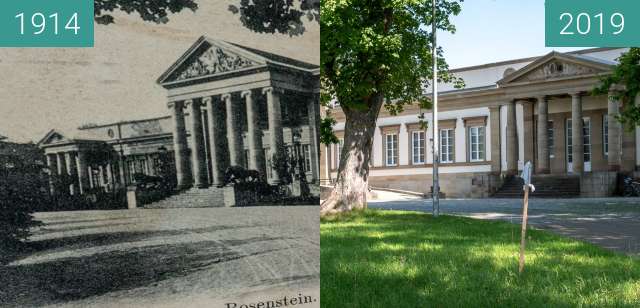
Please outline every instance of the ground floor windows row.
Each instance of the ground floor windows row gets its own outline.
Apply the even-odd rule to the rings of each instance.
[[[410,129],[407,134],[409,164],[414,165],[427,164],[427,151],[431,150],[430,137],[425,129]],[[465,126],[466,140],[466,161],[477,162],[486,161],[486,126]],[[382,154],[382,165],[388,167],[400,166],[400,138],[402,137],[398,131],[382,131],[382,150],[373,148],[373,152]],[[452,163],[456,162],[456,129],[447,127],[439,130],[439,144],[438,146],[441,163]],[[332,146],[331,150],[333,151],[332,160],[334,169],[338,168],[340,164],[340,159],[344,145],[344,138],[338,138],[338,142]],[[370,166],[373,166],[373,157],[370,162]]]

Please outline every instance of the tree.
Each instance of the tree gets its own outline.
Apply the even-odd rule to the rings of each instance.
[[[629,129],[633,128],[640,125],[640,106],[635,103],[636,98],[640,92],[640,48],[635,47],[624,53],[618,58],[619,64],[614,67],[612,74],[606,76],[601,79],[601,84],[593,90],[594,94],[608,94],[611,88],[617,86],[622,86],[621,90],[614,93],[614,98],[618,100],[622,103],[622,108],[618,120]]]
[[[259,33],[276,33],[294,35],[301,35],[305,30],[303,19],[305,16],[310,21],[319,21],[319,0],[240,0],[239,5],[229,5],[229,11],[233,14],[239,14],[240,20],[246,28]],[[188,9],[195,12],[199,7],[195,0],[164,0],[160,1],[116,0],[94,0],[94,15],[96,23],[108,25],[115,22],[111,13],[118,10],[130,14],[135,12],[145,21],[160,23],[167,23],[169,13],[178,13],[185,9]]]
[[[331,194],[321,206],[322,214],[366,207],[366,196],[373,135],[379,112],[383,105],[392,115],[401,112],[406,104],[418,103],[423,108],[430,108],[430,100],[424,93],[425,87],[432,76],[432,33],[427,30],[432,21],[432,6],[430,0],[378,0],[374,1],[356,0],[327,0],[321,2],[321,66],[322,102],[325,106],[337,101],[345,116],[344,144],[335,185]],[[448,0],[438,0],[436,24],[438,29],[454,33],[455,28],[448,18],[452,15],[457,15],[461,10],[460,1]],[[462,81],[448,73],[448,66],[442,57],[443,49],[437,48],[438,60],[439,82],[450,82],[462,87]]]

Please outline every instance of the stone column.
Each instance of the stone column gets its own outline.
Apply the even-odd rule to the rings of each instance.
[[[584,149],[583,126],[582,108],[581,93],[572,93],[572,115],[572,157],[573,173],[582,173],[584,170]]]
[[[203,100],[207,107],[208,122],[210,151],[210,157],[212,172],[212,185],[218,186],[222,184],[224,176],[224,172],[225,162],[224,158],[223,140],[225,136],[222,134],[222,130],[224,123],[221,110],[215,110],[220,105],[213,102],[215,101],[210,97],[205,97]]]
[[[523,164],[530,160],[535,165],[534,158],[534,120],[533,103],[527,100],[522,100],[518,102],[522,106],[523,118],[523,128],[522,132],[523,150]]]
[[[284,149],[284,145],[282,125],[282,120],[280,100],[280,94],[278,90],[272,87],[263,88],[263,92],[267,97],[268,117],[270,140],[270,157],[272,161],[274,155],[281,156]],[[273,160],[271,165],[272,171],[272,176],[270,180],[271,184],[276,184],[280,183],[280,176],[274,165]]]
[[[48,170],[49,168],[49,179],[50,193],[53,197],[56,193],[55,189],[56,187],[55,177],[56,175],[58,170],[57,163],[57,155],[55,154],[48,154],[46,155]]]
[[[68,178],[68,175],[66,167],[65,154],[65,153],[60,152],[62,153],[57,153],[57,162],[58,172],[59,178],[61,183],[69,183],[67,182]],[[69,194],[70,192],[68,187],[67,186],[64,192],[65,194]],[[61,185],[59,186],[63,187],[65,186]]]
[[[611,91],[608,96],[608,113],[607,117],[608,123],[608,169],[611,171],[619,171],[621,163],[621,130],[622,128],[616,117],[619,113],[619,101],[612,97],[617,94]]]
[[[251,91],[244,91],[240,94],[246,101],[246,110],[248,131],[247,134],[249,145],[249,160],[248,165],[250,169],[259,171],[262,176],[266,178],[266,173],[265,160],[262,139],[263,135],[259,125],[259,116],[256,101],[253,99]]]
[[[501,169],[501,150],[500,117],[500,106],[489,107],[490,111],[490,123],[491,149],[491,169],[492,173],[500,175]]]
[[[65,155],[66,169],[68,173],[70,180],[69,190],[71,195],[76,195],[78,191],[77,187],[78,185],[77,168],[75,165],[75,154],[72,152],[66,152]]]
[[[200,102],[195,100],[193,101],[187,101],[187,103],[191,117],[191,131],[192,149],[191,153],[192,159],[192,167],[194,182],[194,187],[203,188],[207,186],[207,175],[205,155],[203,129],[202,116]]]
[[[548,104],[547,100],[545,96],[541,96],[537,98],[538,111],[537,132],[537,152],[538,162],[536,166],[536,173],[546,174],[550,172],[550,166],[548,138]]]
[[[76,157],[76,162],[80,194],[84,194],[84,193],[90,186],[89,182],[89,178],[87,170],[86,155],[83,151],[78,151],[78,155]]]
[[[310,129],[310,150],[311,170],[313,177],[313,182],[319,181],[320,176],[319,173],[319,128],[320,112],[319,110],[320,106],[319,97],[317,94],[313,94],[311,98],[309,98],[307,102],[308,120],[309,125]]]
[[[173,137],[175,160],[177,183],[178,189],[183,189],[189,187],[192,183],[192,178],[189,169],[188,150],[184,114],[183,108],[185,104],[182,102],[171,102],[168,107],[172,109],[172,116],[174,124]]]
[[[114,189],[115,185],[114,184],[114,179],[113,175],[112,166],[111,162],[108,162],[106,166],[107,178],[108,182],[107,187],[110,191]]]
[[[244,166],[244,152],[242,136],[242,129],[240,119],[240,109],[237,103],[234,103],[231,94],[224,94],[221,99],[225,102],[226,110],[226,119],[227,135],[229,151],[230,165],[233,166]]]
[[[519,148],[516,122],[516,105],[515,100],[507,103],[506,143],[506,147],[507,169],[506,171],[507,175],[517,175],[518,171],[518,152]]]

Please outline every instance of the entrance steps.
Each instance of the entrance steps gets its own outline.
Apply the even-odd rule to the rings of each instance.
[[[144,208],[189,208],[212,207],[224,207],[224,202],[223,189],[216,187],[210,187],[206,188],[191,188],[171,196],[167,198],[144,206]]]
[[[535,187],[535,192],[529,195],[532,198],[572,198],[580,196],[580,176],[564,175],[532,175],[532,183]],[[504,184],[502,186],[492,197],[497,198],[521,198],[524,196],[524,192],[522,188],[524,181],[519,177],[513,176],[504,180]]]

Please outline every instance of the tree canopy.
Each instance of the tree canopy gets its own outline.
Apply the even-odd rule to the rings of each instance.
[[[262,33],[275,33],[293,35],[300,35],[305,32],[304,21],[305,17],[309,21],[319,21],[319,12],[320,4],[318,0],[240,0],[238,5],[233,4],[229,6],[229,11],[233,14],[238,14],[240,20],[245,27],[255,32]],[[102,24],[110,24],[115,22],[112,12],[117,11],[122,11],[128,14],[138,13],[142,20],[158,23],[168,23],[170,13],[178,13],[185,9],[188,9],[195,12],[199,7],[195,0],[152,0],[148,1],[132,0],[94,0],[94,16],[97,23]]]
[[[612,74],[602,78],[600,85],[594,89],[594,94],[608,94],[611,88],[617,86],[622,86],[619,91],[613,92],[615,98],[622,102],[622,108],[618,120],[628,128],[633,128],[640,125],[640,106],[635,104],[635,100],[640,92],[640,48],[635,47],[625,53],[618,59],[619,63],[613,70]]]
[[[334,99],[339,100],[341,108],[363,110],[369,108],[366,98],[370,97],[377,93],[383,94],[386,108],[393,113],[402,111],[403,105],[417,102],[426,108],[430,102],[428,96],[424,95],[425,86],[432,75],[432,34],[429,26],[432,21],[432,13],[431,0],[402,0],[398,1],[380,0],[375,1],[351,0],[327,0],[322,2],[321,37],[321,77],[323,93],[322,99],[325,104]],[[439,0],[437,7],[437,29],[455,33],[455,28],[448,16],[459,14],[461,10],[460,1]],[[442,48],[437,48],[438,59],[439,81],[451,82],[462,85],[462,81],[448,73],[448,67],[442,56]]]

